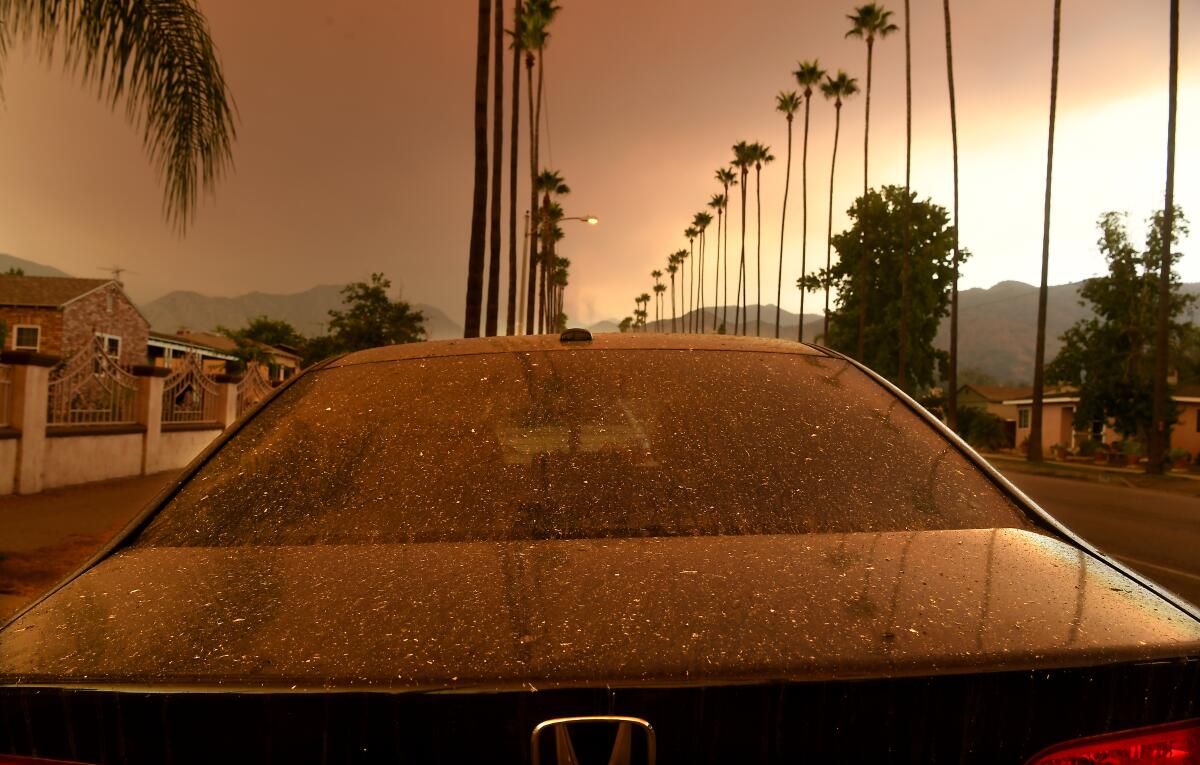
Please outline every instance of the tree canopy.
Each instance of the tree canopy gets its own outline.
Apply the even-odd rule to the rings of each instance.
[[[865,364],[891,380],[896,380],[899,364],[896,339],[899,332],[901,283],[898,277],[904,250],[904,224],[909,219],[911,271],[907,384],[914,391],[928,389],[949,360],[946,352],[934,349],[933,342],[941,319],[948,314],[953,270],[953,233],[946,210],[929,200],[917,201],[915,192],[910,194],[911,211],[906,212],[904,187],[890,185],[859,198],[848,212],[853,226],[831,239],[840,256],[832,266],[802,280],[803,289],[817,291],[829,286],[837,292],[837,304],[830,317],[829,334],[824,344],[847,353],[856,349],[860,307],[866,302]],[[960,262],[970,255],[963,249]]]
[[[1153,402],[1156,320],[1158,308],[1158,282],[1162,253],[1162,212],[1158,211],[1147,222],[1148,227],[1144,247],[1140,250],[1130,241],[1123,213],[1109,212],[1100,216],[1098,246],[1108,264],[1108,274],[1088,280],[1080,290],[1081,304],[1091,307],[1095,316],[1078,322],[1062,335],[1063,347],[1046,372],[1046,380],[1074,385],[1079,388],[1080,402],[1075,412],[1075,425],[1082,430],[1095,420],[1111,420],[1115,430],[1125,438],[1145,440],[1153,421]],[[1179,320],[1195,298],[1182,293],[1179,275],[1172,270],[1169,333],[1174,357],[1178,359],[1181,348],[1190,342],[1195,328]],[[1181,211],[1176,207],[1173,241],[1179,241],[1188,231]],[[1173,405],[1166,420],[1174,421]]]

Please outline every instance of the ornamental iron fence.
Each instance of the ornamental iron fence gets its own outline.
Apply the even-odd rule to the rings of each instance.
[[[274,387],[267,377],[265,369],[260,365],[253,365],[248,369],[238,385],[237,400],[237,417],[241,416],[248,410],[266,398],[273,391]]]
[[[219,393],[217,383],[206,374],[199,354],[189,353],[181,357],[176,356],[172,366],[172,372],[163,383],[162,423],[184,423],[215,422],[219,421],[218,408]]]
[[[101,338],[97,337],[86,347],[63,361],[51,371],[48,389],[48,405],[47,422],[51,425],[94,426],[135,423],[136,378],[120,366],[117,360],[106,352]]]

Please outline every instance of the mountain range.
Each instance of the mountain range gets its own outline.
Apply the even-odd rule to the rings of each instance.
[[[1005,281],[986,289],[976,288],[960,291],[960,378],[966,381],[1021,385],[1032,379],[1038,288],[1021,282]],[[288,321],[303,335],[323,334],[329,310],[341,307],[341,285],[320,285],[299,293],[283,294],[252,292],[234,297],[213,297],[190,291],[175,291],[139,305],[154,329],[171,333],[182,328],[208,331],[218,326],[243,327],[249,319],[262,315]],[[1090,310],[1079,303],[1080,282],[1049,287],[1048,294],[1047,333],[1047,359],[1053,359],[1061,346],[1059,337],[1077,321],[1090,315]],[[436,306],[418,303],[413,306],[425,314],[428,339],[447,339],[462,336],[462,327]],[[58,269],[0,253],[0,273],[12,268],[22,268],[27,275],[67,276]],[[784,310],[781,314],[781,338],[796,338],[799,315]],[[775,305],[763,305],[762,336],[774,336]],[[821,330],[821,316],[808,313],[805,318],[805,339],[815,340]],[[934,342],[944,350],[949,346],[949,321],[944,319]],[[603,320],[587,327],[594,332],[618,332],[617,320]],[[1200,296],[1200,282],[1182,285],[1185,292]],[[757,306],[750,306],[747,312],[753,325]],[[706,326],[712,327],[713,309],[708,309]],[[660,323],[669,330],[670,320]],[[727,317],[732,326],[732,310]],[[651,321],[651,331],[659,327]]]

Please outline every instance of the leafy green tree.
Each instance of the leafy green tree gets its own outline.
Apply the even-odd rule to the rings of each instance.
[[[626,316],[619,322],[618,328],[621,333],[625,333],[630,332],[633,325],[634,320],[632,316]]]
[[[372,273],[370,282],[351,283],[342,289],[344,310],[330,310],[329,334],[335,341],[338,352],[348,352],[388,345],[415,342],[425,339],[425,318],[421,311],[413,310],[407,302],[391,300],[387,295],[392,283],[381,273]]]
[[[1108,275],[1089,279],[1080,291],[1081,303],[1091,308],[1095,316],[1078,322],[1062,335],[1063,347],[1046,369],[1046,378],[1055,383],[1063,382],[1078,386],[1081,400],[1075,412],[1075,426],[1082,430],[1097,420],[1111,420],[1114,428],[1124,438],[1146,442],[1152,429],[1156,325],[1159,299],[1158,290],[1159,268],[1162,258],[1163,215],[1160,210],[1148,222],[1145,246],[1140,252],[1129,239],[1122,213],[1106,212],[1098,221],[1101,235],[1097,243],[1108,264]],[[1169,305],[1171,346],[1177,351],[1189,341],[1192,329],[1188,323],[1179,320],[1195,299],[1182,293],[1179,274],[1172,272]],[[1176,207],[1173,240],[1187,234],[1186,221]],[[1176,415],[1172,405],[1166,421],[1173,422]]]
[[[36,42],[48,61],[58,57],[71,73],[78,73],[113,107],[123,100],[128,119],[143,133],[143,144],[164,183],[164,213],[182,232],[193,215],[200,189],[210,190],[231,161],[231,143],[235,136],[234,109],[206,22],[193,0],[107,0],[103,2],[76,2],[69,0],[0,0],[0,72],[8,42],[21,39]]]
[[[959,427],[958,432],[972,447],[993,450],[1006,446],[1007,438],[1004,421],[999,417],[979,407],[963,407],[959,412]]]
[[[864,310],[868,318],[864,363],[893,381],[898,378],[898,358],[895,339],[899,330],[900,283],[889,275],[897,273],[903,259],[905,219],[909,215],[912,281],[910,292],[909,352],[905,377],[910,392],[929,388],[935,380],[935,372],[946,364],[947,354],[932,347],[940,320],[948,313],[953,262],[953,233],[946,210],[928,200],[918,201],[913,193],[906,198],[912,212],[905,212],[906,199],[903,187],[890,185],[859,198],[848,212],[854,225],[831,239],[840,256],[836,264],[804,279],[804,289],[833,289],[838,293],[837,308],[831,314],[825,344],[843,351],[855,348],[859,330],[859,317]],[[865,284],[860,275],[868,273],[872,280]],[[863,258],[871,259],[865,268]],[[964,250],[961,257],[970,255]]]
[[[287,320],[272,319],[264,315],[260,315],[250,320],[245,327],[238,329],[230,329],[223,326],[217,326],[217,332],[235,341],[237,346],[233,353],[243,365],[256,362],[268,367],[274,367],[274,357],[266,346],[286,345],[301,349],[305,347],[306,341]]]
[[[23,268],[17,267],[11,267],[6,271],[5,270],[4,275],[25,276],[25,272]]]

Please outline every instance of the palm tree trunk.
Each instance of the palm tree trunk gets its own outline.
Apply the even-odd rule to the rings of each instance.
[[[757,228],[756,243],[756,336],[761,336],[761,215],[761,165],[756,165],[756,224]]]
[[[835,103],[835,133],[831,161],[830,184],[828,212],[826,272],[827,277],[831,267],[831,252],[832,220],[834,189],[834,183],[838,142],[840,130],[840,103]],[[824,319],[822,343],[826,346],[830,345],[829,336],[829,323],[830,313],[829,309],[830,285],[827,278],[825,285],[824,300]]]
[[[530,209],[529,270],[527,275],[525,315],[525,333],[530,336],[534,331],[538,261],[538,245],[541,234],[540,218],[537,199],[538,134],[535,110],[535,92],[533,88],[534,51],[526,51],[526,79],[528,94],[528,102],[530,142]]]
[[[862,228],[863,249],[859,277],[859,308],[856,358],[865,364],[865,338],[869,298],[869,269],[870,257],[867,251],[866,230]],[[873,53],[873,38],[867,37],[867,81],[865,97],[864,152],[864,176],[863,195],[864,201],[868,191],[869,131],[869,121],[872,85]]]
[[[695,254],[694,239],[689,239],[688,276],[688,297],[687,320],[688,332],[694,333],[695,329],[695,318],[694,309],[695,305],[694,296],[695,274]]]
[[[790,182],[790,173],[792,153],[793,125],[793,116],[789,112],[787,116],[788,132],[788,140],[787,163],[785,174],[785,187],[782,206],[781,222],[780,252],[778,269],[777,290],[777,311],[774,337],[778,339],[780,335],[782,282],[782,277],[784,253],[784,237],[786,229],[786,213]]]
[[[726,327],[725,331],[728,331],[727,325],[728,281],[728,233],[729,225],[726,225],[724,232],[724,247],[725,255],[724,262],[723,285],[724,287],[722,305],[722,326]],[[728,185],[724,185],[725,203],[723,207],[726,214],[728,214]]]
[[[904,12],[906,95],[906,153],[905,176],[905,207],[901,277],[897,384],[902,390],[906,389],[909,338],[908,331],[909,305],[909,282],[911,278],[910,252],[911,242],[911,204],[910,199],[911,185],[912,127],[912,86],[910,16],[910,0],[904,0]]]
[[[542,333],[546,331],[545,315],[547,310],[545,300],[546,296],[547,270],[553,268],[553,264],[548,261],[545,252],[552,249],[552,224],[549,219],[549,205],[547,192],[544,213],[545,217],[543,228],[547,230],[547,240],[543,244],[543,251],[539,254],[538,261],[541,285],[540,292],[539,321],[538,332]],[[538,66],[535,121],[536,125],[535,135],[538,150],[540,151],[540,118],[542,107],[544,64],[544,49],[538,51],[537,62]],[[534,165],[533,171],[535,180],[538,172],[538,165]]]
[[[743,282],[745,274],[745,260],[746,198],[746,184],[747,174],[744,170],[741,174],[741,250],[739,266],[737,292],[734,299],[739,303],[735,309],[735,323],[734,334],[738,335],[739,317],[742,308]],[[745,335],[744,320],[742,326],[742,334]],[[745,319],[744,314],[741,318]]]
[[[519,150],[518,140],[520,119],[520,62],[521,50],[519,45],[514,44],[512,66],[512,103],[510,129],[509,202],[508,291],[506,327],[506,334],[512,336],[516,331],[517,303],[518,284],[517,279],[518,264],[517,257],[517,209]],[[514,0],[514,30],[519,28],[523,0]]]
[[[1039,462],[1043,459],[1042,448],[1045,342],[1048,276],[1052,175],[1058,75],[1061,10],[1061,0],[1055,0],[1054,9],[1049,129],[1045,191],[1041,278],[1039,293],[1031,424],[1028,448],[1028,461]]]
[[[721,247],[723,224],[723,211],[721,207],[718,207],[718,225],[716,241],[716,261],[714,265],[714,323],[713,328],[715,332],[720,328],[717,322],[717,301],[720,289],[720,271],[722,262],[721,255],[722,245]]]
[[[1158,293],[1153,414],[1154,425],[1150,440],[1149,459],[1149,472],[1162,473],[1170,439],[1168,418],[1169,330],[1171,310],[1171,250],[1174,220],[1174,185],[1176,122],[1178,87],[1179,31],[1179,0],[1171,0],[1170,14],[1169,95],[1166,184],[1161,238],[1163,247],[1158,284]]]
[[[488,103],[488,64],[490,45],[489,31],[491,15],[491,0],[479,0],[478,9],[474,132],[475,138],[474,188],[464,326],[464,337],[477,337],[480,333],[480,322],[482,309],[488,184],[487,129]]]
[[[953,201],[954,228],[951,297],[950,359],[949,367],[948,392],[946,403],[947,422],[951,428],[957,431],[958,423],[957,410],[958,374],[958,320],[959,298],[958,289],[959,267],[959,189],[956,100],[953,73],[952,43],[951,32],[950,0],[943,0],[944,11],[948,80],[952,137]]]
[[[802,153],[802,263],[800,273],[802,279],[806,274],[807,226],[807,154],[808,144],[811,91],[806,87],[805,98],[805,114],[804,135]],[[805,299],[807,290],[801,287],[800,310],[798,332],[798,342],[804,343]]]
[[[677,332],[676,321],[676,309],[675,274],[670,274],[671,282],[672,310],[671,324],[671,332],[673,333]]]
[[[504,104],[503,62],[503,12],[504,0],[496,0],[495,6],[493,63],[495,70],[493,74],[494,89],[493,104],[493,142],[490,236],[490,260],[488,270],[488,283],[485,328],[485,336],[495,336],[498,330],[499,294],[501,263],[501,241],[502,169],[504,134],[503,128]]]
[[[705,252],[706,236],[702,229],[698,237],[700,241],[698,266],[699,274],[697,281],[697,307],[698,313],[697,320],[699,333],[703,335],[705,327],[704,304],[704,292],[703,288],[705,272]]]

